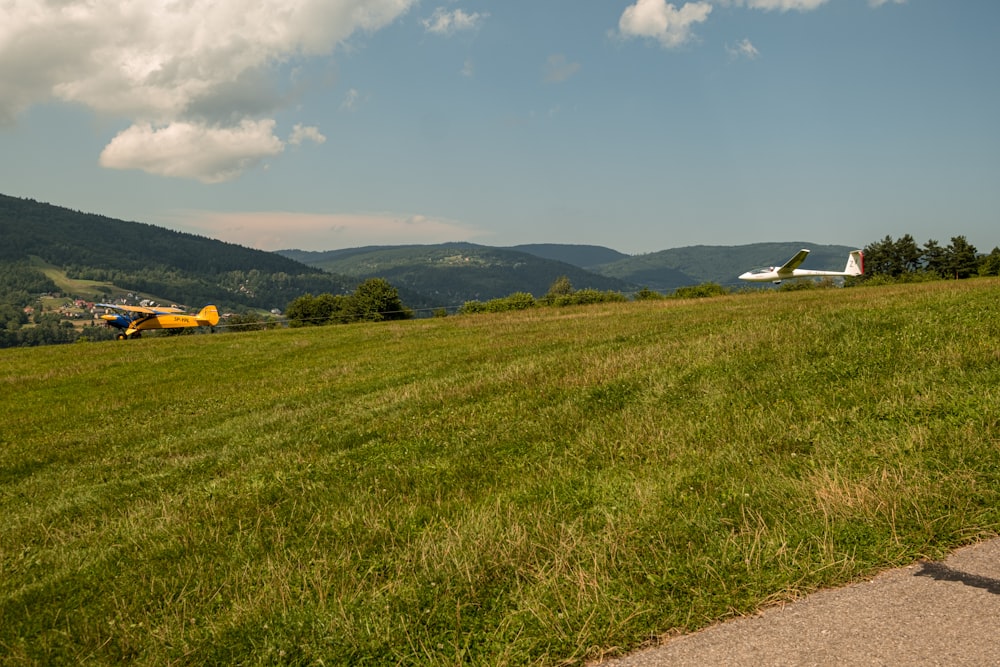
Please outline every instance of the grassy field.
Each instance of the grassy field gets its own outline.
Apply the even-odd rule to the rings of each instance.
[[[574,664],[634,647],[663,633],[687,630],[917,559],[941,557],[950,548],[995,534],[1000,528],[1000,281],[984,279],[891,287],[743,294],[705,300],[646,302],[377,324],[0,350],[0,664],[109,664]]]

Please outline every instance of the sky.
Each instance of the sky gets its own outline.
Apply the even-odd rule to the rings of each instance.
[[[0,193],[160,226],[262,249],[328,250],[369,245],[427,244],[461,241],[497,246],[537,243],[596,244],[633,255],[684,246],[789,241],[857,246],[910,234],[919,243],[962,235],[984,253],[1000,243],[1000,2],[978,0],[318,0],[0,0]]]

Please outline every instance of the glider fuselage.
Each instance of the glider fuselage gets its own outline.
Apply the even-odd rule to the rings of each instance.
[[[809,250],[802,249],[782,266],[778,267],[769,267],[750,270],[740,275],[738,279],[751,282],[768,282],[779,283],[784,280],[801,278],[822,277],[845,277],[863,275],[863,252],[859,250],[851,251],[844,271],[805,270],[797,268],[808,256]]]

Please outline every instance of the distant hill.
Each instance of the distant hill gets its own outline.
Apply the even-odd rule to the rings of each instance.
[[[288,302],[306,292],[348,293],[357,283],[343,276],[335,276],[280,255],[137,222],[128,222],[30,200],[0,195],[0,262],[9,265],[26,262],[57,268],[75,281],[92,281],[109,296],[119,290],[157,295],[181,304],[193,306],[213,302],[222,307],[284,308]]]
[[[679,287],[709,282],[735,286],[738,274],[756,266],[781,264],[802,247],[812,250],[804,268],[841,270],[852,247],[798,242],[764,243],[736,246],[691,246],[632,256],[601,246],[566,244],[528,244],[502,248],[466,243],[362,247],[320,252],[289,250],[271,253],[136,222],[128,222],[25,199],[0,195],[0,272],[11,284],[24,268],[4,271],[4,267],[44,266],[48,277],[59,276],[61,284],[88,285],[96,292],[111,295],[124,290],[152,294],[190,307],[211,302],[225,308],[283,308],[293,299],[306,293],[350,293],[359,282],[372,277],[385,278],[397,288],[406,306],[417,309],[459,305],[470,300],[488,300],[523,291],[541,297],[558,277],[567,276],[575,288],[632,293],[643,287],[666,293]]]
[[[588,288],[603,291],[633,292],[638,288],[628,281],[591,272],[579,266],[514,249],[489,247],[468,243],[447,243],[432,245],[374,246],[322,252],[291,250],[278,251],[283,255],[314,267],[360,279],[383,277],[401,290],[405,288],[418,291],[435,301],[438,306],[460,305],[466,301],[499,298],[518,292],[528,292],[537,297],[543,296],[558,277],[567,276],[576,289]],[[605,249],[601,257],[614,257],[621,254]]]
[[[543,258],[558,261],[589,270],[602,265],[629,258],[627,254],[602,246],[562,244],[524,244],[510,247],[509,249],[534,255]]]
[[[401,289],[410,289],[425,295],[440,306],[505,296],[520,291],[542,296],[557,276],[566,275],[577,289],[590,288],[630,293],[644,287],[667,294],[681,287],[711,282],[726,286],[739,285],[738,275],[751,268],[782,263],[804,247],[811,251],[805,267],[821,270],[841,270],[852,247],[795,241],[728,246],[691,246],[632,256],[601,246],[562,244],[530,244],[501,248],[465,243],[450,243],[433,245],[370,246],[319,252],[283,249],[280,254],[308,265],[359,279],[382,276]]]

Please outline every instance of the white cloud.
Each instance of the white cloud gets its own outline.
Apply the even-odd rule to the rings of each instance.
[[[304,126],[300,124],[296,124],[293,128],[293,132],[287,142],[293,145],[301,145],[304,141],[308,140],[320,145],[326,141],[326,137],[321,133],[317,127],[313,126]]]
[[[829,0],[748,0],[748,6],[754,9],[788,11],[792,10],[803,11],[813,10],[826,3]]]
[[[576,62],[569,62],[564,54],[555,54],[548,57],[545,68],[544,80],[548,83],[557,83],[565,81],[574,75],[580,68],[580,64]]]
[[[906,0],[869,0],[869,5],[874,8],[876,8],[886,4],[905,4]]]
[[[478,29],[489,15],[488,13],[467,13],[460,9],[449,11],[442,7],[437,7],[430,18],[422,20],[422,24],[427,32],[445,36],[449,36],[461,31]]]
[[[460,71],[461,74],[466,77],[473,77],[475,74],[475,66],[474,62],[470,59],[466,59]]]
[[[174,122],[160,128],[147,123],[133,125],[119,134],[105,147],[100,156],[100,163],[103,167],[118,169],[137,169],[160,176],[197,179],[205,183],[217,183],[232,180],[267,157],[283,152],[284,145],[273,133],[275,122],[269,119],[258,121],[246,119],[234,127],[215,127],[187,122]]]
[[[759,50],[753,45],[749,39],[745,38],[736,45],[731,47],[727,46],[726,48],[728,53],[735,58],[741,58],[754,59],[759,56]]]
[[[4,0],[0,28],[0,122],[13,123],[19,114],[34,104],[55,100],[79,104],[103,114],[132,121],[134,126],[114,139],[102,155],[101,164],[170,163],[175,141],[197,132],[207,138],[226,137],[208,144],[222,153],[197,161],[210,169],[204,174],[187,169],[167,170],[209,182],[224,180],[219,174],[233,174],[237,165],[250,165],[274,153],[280,142],[271,135],[261,137],[259,120],[246,126],[243,121],[262,118],[289,102],[278,78],[278,66],[294,59],[328,54],[356,33],[377,31],[407,11],[417,0],[258,0],[249,4],[241,0],[49,0]],[[227,142],[234,138],[248,139],[247,154],[220,171],[214,167],[239,153]],[[146,140],[146,152],[167,151],[165,155],[141,155],[137,143]]]
[[[351,88],[347,92],[343,101],[340,106],[341,109],[348,111],[354,111],[368,98],[355,88]]]
[[[816,9],[825,4],[829,0],[716,0],[716,4],[723,6],[747,7],[753,9],[758,9],[766,11],[771,11],[775,10],[784,12],[792,10],[801,11],[808,11]],[[876,2],[883,2],[886,0],[869,0]]]
[[[693,25],[706,21],[712,10],[712,4],[704,1],[686,3],[679,9],[663,0],[637,0],[635,4],[626,8],[619,19],[619,33],[625,37],[643,37],[656,39],[666,48],[677,48],[691,39]]]

